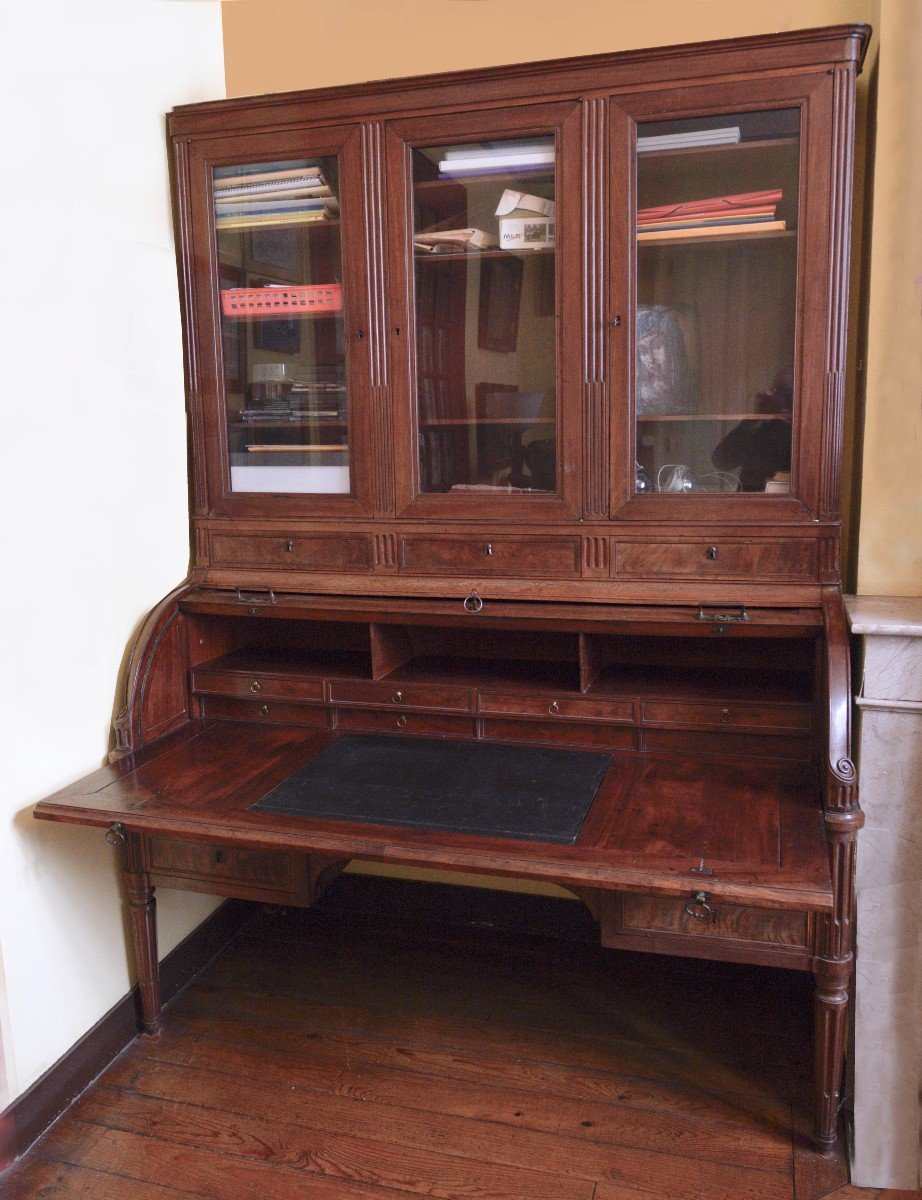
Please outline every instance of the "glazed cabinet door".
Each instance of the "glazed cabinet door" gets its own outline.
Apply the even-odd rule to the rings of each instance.
[[[549,521],[570,519],[580,511],[582,456],[580,405],[581,244],[580,104],[568,103],[495,109],[392,122],[387,126],[386,161],[391,240],[389,248],[394,376],[395,479],[398,516],[470,520]]]
[[[368,301],[360,128],[352,127],[209,139],[190,146],[188,197],[194,269],[191,277],[195,372],[200,407],[194,441],[198,473],[207,479],[206,514],[263,518],[368,514],[374,505],[369,430],[369,369],[366,332]]]
[[[626,319],[611,323],[610,356],[613,396],[611,512],[618,519],[764,522],[809,521],[829,507],[821,502],[821,479],[836,457],[836,388],[830,389],[829,313],[835,270],[842,270],[842,188],[848,186],[835,135],[832,76],[826,72],[614,98],[610,107],[611,244],[623,249],[609,259],[611,303]]]

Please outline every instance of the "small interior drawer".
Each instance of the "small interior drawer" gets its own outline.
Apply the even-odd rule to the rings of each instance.
[[[482,576],[498,574],[548,577],[572,577],[577,575],[579,564],[579,540],[571,537],[492,538],[487,531],[482,536],[465,538],[457,537],[403,537],[400,542],[400,568],[408,572]]]
[[[579,747],[598,751],[632,749],[634,745],[634,730],[630,728],[620,728],[613,725],[592,722],[515,720],[498,718],[484,719],[484,737],[488,739],[524,741]]]
[[[373,561],[370,538],[363,535],[254,535],[250,536],[215,534],[211,542],[211,557],[214,565],[269,566],[277,568],[308,569],[320,571],[356,571],[371,570]]]
[[[341,681],[332,680],[329,685],[331,703],[341,705],[383,706],[400,710],[433,708],[450,711],[469,712],[473,706],[473,696],[471,690],[449,685],[389,682]]]
[[[470,738],[475,736],[475,721],[471,718],[414,712],[401,712],[372,709],[353,708],[338,711],[337,727],[347,730],[365,730],[369,731]]]
[[[149,837],[147,845],[148,866],[151,871],[206,879],[233,880],[262,884],[283,889],[292,885],[295,877],[293,857],[290,852],[221,847],[205,843],[158,837]]]
[[[655,724],[677,727],[766,729],[792,731],[809,730],[811,722],[811,706],[804,704],[750,704],[731,701],[697,701],[643,700],[642,705],[642,721],[646,724]]]
[[[324,702],[323,680],[270,675],[258,673],[249,674],[242,672],[214,671],[194,669],[192,673],[192,689],[194,693],[243,697],[251,699],[273,699]]]
[[[202,716],[206,718],[240,721],[274,723],[326,728],[332,723],[328,708],[291,702],[268,701],[264,699],[248,699],[218,696],[203,696],[202,701]]]
[[[479,710],[485,714],[521,715],[546,718],[550,720],[596,720],[632,723],[633,707],[631,700],[608,700],[583,697],[555,696],[552,692],[542,696],[530,693],[491,691],[480,691],[479,700]]]
[[[764,909],[709,900],[706,906],[694,903],[694,894],[690,892],[687,897],[670,897],[624,894],[622,901],[622,918],[624,933],[647,932],[676,934],[694,937],[710,937],[806,949],[809,945],[809,923],[807,914],[802,912]],[[700,915],[692,916],[686,906]]]
[[[813,541],[804,539],[786,539],[777,541],[743,542],[692,541],[679,543],[617,542],[613,558],[613,574],[654,577],[705,578],[739,578],[760,577],[811,580],[816,577],[816,546]]]

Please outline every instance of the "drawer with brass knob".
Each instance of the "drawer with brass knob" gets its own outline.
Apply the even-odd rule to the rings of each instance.
[[[622,898],[622,926],[624,933],[643,932],[736,940],[752,944],[761,944],[805,950],[809,947],[810,919],[805,912],[767,909],[719,901],[707,889],[694,889],[679,897],[624,894]]]
[[[386,681],[332,680],[329,684],[329,702],[338,706],[376,706],[397,707],[401,709],[437,709],[450,712],[470,712],[473,708],[473,693],[469,688],[433,683],[390,683]]]

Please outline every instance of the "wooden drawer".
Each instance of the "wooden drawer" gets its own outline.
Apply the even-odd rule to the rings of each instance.
[[[314,680],[292,677],[234,672],[196,670],[192,672],[192,688],[195,693],[202,694],[246,697],[252,699],[299,700],[309,702],[324,702],[323,680]]]
[[[470,712],[473,706],[472,690],[447,685],[431,684],[349,681],[333,681],[329,684],[330,702],[337,705],[382,706],[399,709],[437,709],[458,712]]]
[[[148,840],[148,864],[151,871],[169,875],[190,876],[202,879],[231,880],[259,884],[280,890],[286,890],[293,886],[296,876],[294,857],[290,852],[220,847],[203,843],[150,836]]]
[[[544,577],[576,577],[579,566],[579,539],[569,537],[493,538],[486,531],[481,537],[401,537],[399,561],[402,571],[435,574],[485,576],[499,574]]]
[[[242,721],[260,721],[274,723],[326,728],[331,726],[331,715],[329,709],[305,704],[236,699],[230,697],[206,696],[202,700],[202,716],[207,718]]]
[[[642,750],[650,752],[659,752],[698,756],[711,754],[738,757],[758,757],[789,761],[808,761],[811,756],[811,739],[807,736],[771,733],[765,735],[731,731],[688,730],[643,728],[642,733]]]
[[[701,917],[693,917],[685,910],[694,900],[692,892],[686,897],[668,897],[625,894],[622,899],[623,929],[625,933],[645,932],[674,934],[691,937],[709,937],[804,949],[809,947],[809,922],[806,913],[754,908],[713,900],[709,902],[710,914],[698,906]]]
[[[721,542],[698,540],[678,543],[620,542],[615,545],[612,574],[648,577],[708,578],[759,578],[811,580],[816,578],[816,547],[814,541],[802,539],[786,539],[772,542]]]
[[[808,731],[811,723],[811,710],[809,705],[789,704],[766,705],[713,701],[692,702],[664,700],[643,700],[642,705],[642,723],[682,727],[765,729],[791,731]]]
[[[364,730],[368,731],[471,738],[475,736],[475,723],[472,718],[411,712],[401,713],[376,709],[356,709],[342,709],[338,713],[338,728],[345,730]]]
[[[510,740],[554,744],[602,751],[609,750],[632,749],[634,745],[634,731],[630,728],[619,728],[609,724],[583,722],[523,721],[496,719],[485,719],[484,724],[484,735],[485,739]]]
[[[346,572],[371,570],[373,561],[370,538],[363,535],[259,535],[247,536],[215,534],[211,542],[211,557],[213,565],[268,566],[279,568],[304,569],[332,572],[342,571]]]
[[[491,691],[480,691],[479,700],[479,711],[485,713],[544,717],[550,720],[589,720],[631,723],[633,718],[633,708],[631,700],[608,700],[579,697],[555,696],[552,692],[542,696],[531,693]]]

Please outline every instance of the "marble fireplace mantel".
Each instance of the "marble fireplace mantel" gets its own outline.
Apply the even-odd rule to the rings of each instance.
[[[852,1182],[857,1186],[914,1189],[922,1182],[920,1095],[922,1084],[922,809],[922,599],[855,596],[846,599],[856,652],[853,665],[856,705],[853,752],[858,759],[860,800],[867,822],[859,838],[857,868],[857,960],[854,1009]]]

